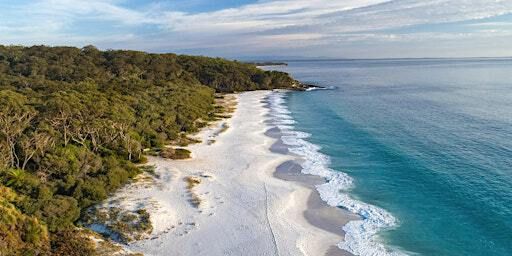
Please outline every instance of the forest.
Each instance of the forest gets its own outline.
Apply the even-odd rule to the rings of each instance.
[[[285,73],[262,71],[253,65],[217,58],[200,57],[171,54],[153,54],[135,51],[108,50],[104,52],[90,45],[82,48],[35,46],[31,47],[13,46],[0,46],[0,255],[94,255],[85,245],[81,237],[74,235],[78,220],[87,208],[105,199],[108,195],[128,182],[141,171],[136,164],[144,162],[144,149],[160,147],[187,134],[195,132],[213,117],[215,93],[282,88],[296,88],[298,83]]]

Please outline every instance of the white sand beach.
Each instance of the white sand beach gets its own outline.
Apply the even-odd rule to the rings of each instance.
[[[293,167],[275,174],[276,168],[286,162],[294,160],[293,156],[275,153],[269,150],[276,140],[264,134],[270,127],[264,122],[268,111],[263,100],[271,91],[258,91],[238,94],[238,106],[232,118],[220,121],[201,131],[197,136],[202,142],[188,147],[192,152],[192,160],[169,160],[157,157],[150,157],[150,163],[156,166],[156,178],[151,182],[137,182],[125,187],[111,199],[111,203],[126,208],[144,207],[150,212],[153,225],[153,232],[148,238],[127,245],[127,249],[147,255],[308,255],[350,255],[335,246],[343,239],[341,227],[350,217],[339,209],[327,207],[313,188],[313,183],[323,181],[312,177],[312,181],[304,181],[304,177],[295,179],[299,173],[293,173]],[[186,181],[190,176],[200,184],[191,184]],[[226,125],[230,126],[226,131],[219,133]]]

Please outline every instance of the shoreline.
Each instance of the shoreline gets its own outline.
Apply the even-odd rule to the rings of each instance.
[[[341,219],[346,219],[342,224],[343,236],[336,244],[338,248],[356,255],[408,255],[397,248],[390,248],[377,237],[380,230],[391,228],[397,225],[396,219],[384,209],[352,198],[349,192],[353,186],[353,179],[346,173],[330,169],[330,157],[321,152],[321,146],[312,143],[307,140],[312,134],[294,129],[295,121],[285,103],[288,96],[284,93],[270,94],[268,102],[270,107],[269,116],[274,118],[265,122],[275,127],[268,135],[278,139],[277,144],[270,149],[296,156],[298,167],[296,173],[323,178],[323,182],[315,184],[309,184],[312,178],[306,180],[306,186],[311,186],[317,192],[322,202],[332,209],[343,209],[344,213],[336,218],[328,217],[324,220],[330,220],[330,225],[337,225],[332,223]],[[310,219],[310,223],[329,231],[334,230],[329,226]],[[331,214],[339,216],[340,212],[336,212]],[[299,180],[304,183],[304,177]]]
[[[321,255],[334,256],[345,256],[354,254],[340,248],[338,244],[344,240],[345,236],[345,232],[343,228],[348,222],[362,219],[361,217],[347,210],[336,207],[330,206],[322,199],[317,187],[328,182],[325,178],[317,175],[303,173],[303,168],[302,164],[306,161],[303,157],[292,152],[289,145],[283,141],[285,136],[290,136],[289,132],[294,133],[293,129],[289,130],[292,126],[294,122],[288,115],[289,111],[286,109],[282,110],[272,109],[272,102],[268,101],[266,106],[269,110],[268,119],[265,121],[270,129],[264,134],[276,140],[269,149],[273,153],[281,154],[291,156],[290,160],[284,162],[278,166],[273,174],[275,178],[298,184],[308,190],[307,204],[303,211],[303,217],[308,224],[329,233],[333,235],[327,240],[323,241],[322,249],[326,252]],[[275,109],[282,106],[278,103],[273,102]]]
[[[147,238],[124,245],[127,250],[151,255],[329,255],[352,255],[336,246],[343,238],[342,225],[355,217],[344,210],[326,205],[314,187],[326,181],[318,176],[301,174],[298,168],[287,168],[286,163],[298,160],[296,155],[277,153],[280,139],[267,135],[272,126],[267,123],[271,111],[266,102],[267,96],[273,93],[269,91],[257,91],[237,94],[237,108],[232,117],[218,121],[203,129],[195,137],[203,142],[186,147],[192,152],[192,158],[187,160],[169,160],[158,157],[149,157],[149,164],[156,167],[153,177],[128,185],[103,204],[109,207],[118,207],[124,209],[144,208],[149,212],[153,230]],[[191,178],[198,181],[193,187],[186,183]]]

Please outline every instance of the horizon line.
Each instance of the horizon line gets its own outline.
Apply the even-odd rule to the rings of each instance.
[[[472,56],[468,57],[394,57],[372,58],[339,58],[309,57],[299,58],[301,57],[295,58],[291,57],[291,59],[283,58],[277,58],[273,59],[269,58],[259,59],[256,58],[252,59],[246,57],[242,57],[234,58],[230,57],[230,59],[242,61],[239,59],[248,58],[244,61],[271,61],[269,62],[276,61],[289,62],[312,61],[349,61],[372,60],[455,60],[460,59],[458,60],[479,59],[512,59],[512,56],[503,56],[499,57],[485,56]]]

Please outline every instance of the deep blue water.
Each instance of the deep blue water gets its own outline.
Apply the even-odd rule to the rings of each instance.
[[[307,140],[322,147],[321,152],[331,157],[331,168],[349,174],[354,180],[355,188],[349,193],[355,198],[388,210],[400,223],[395,229],[379,233],[382,241],[390,246],[422,255],[512,255],[512,60],[502,59],[474,60],[383,60],[305,61],[289,62],[289,66],[276,68],[290,73],[298,80],[335,88],[304,93],[290,93],[286,101],[296,123],[296,129],[313,135]]]

